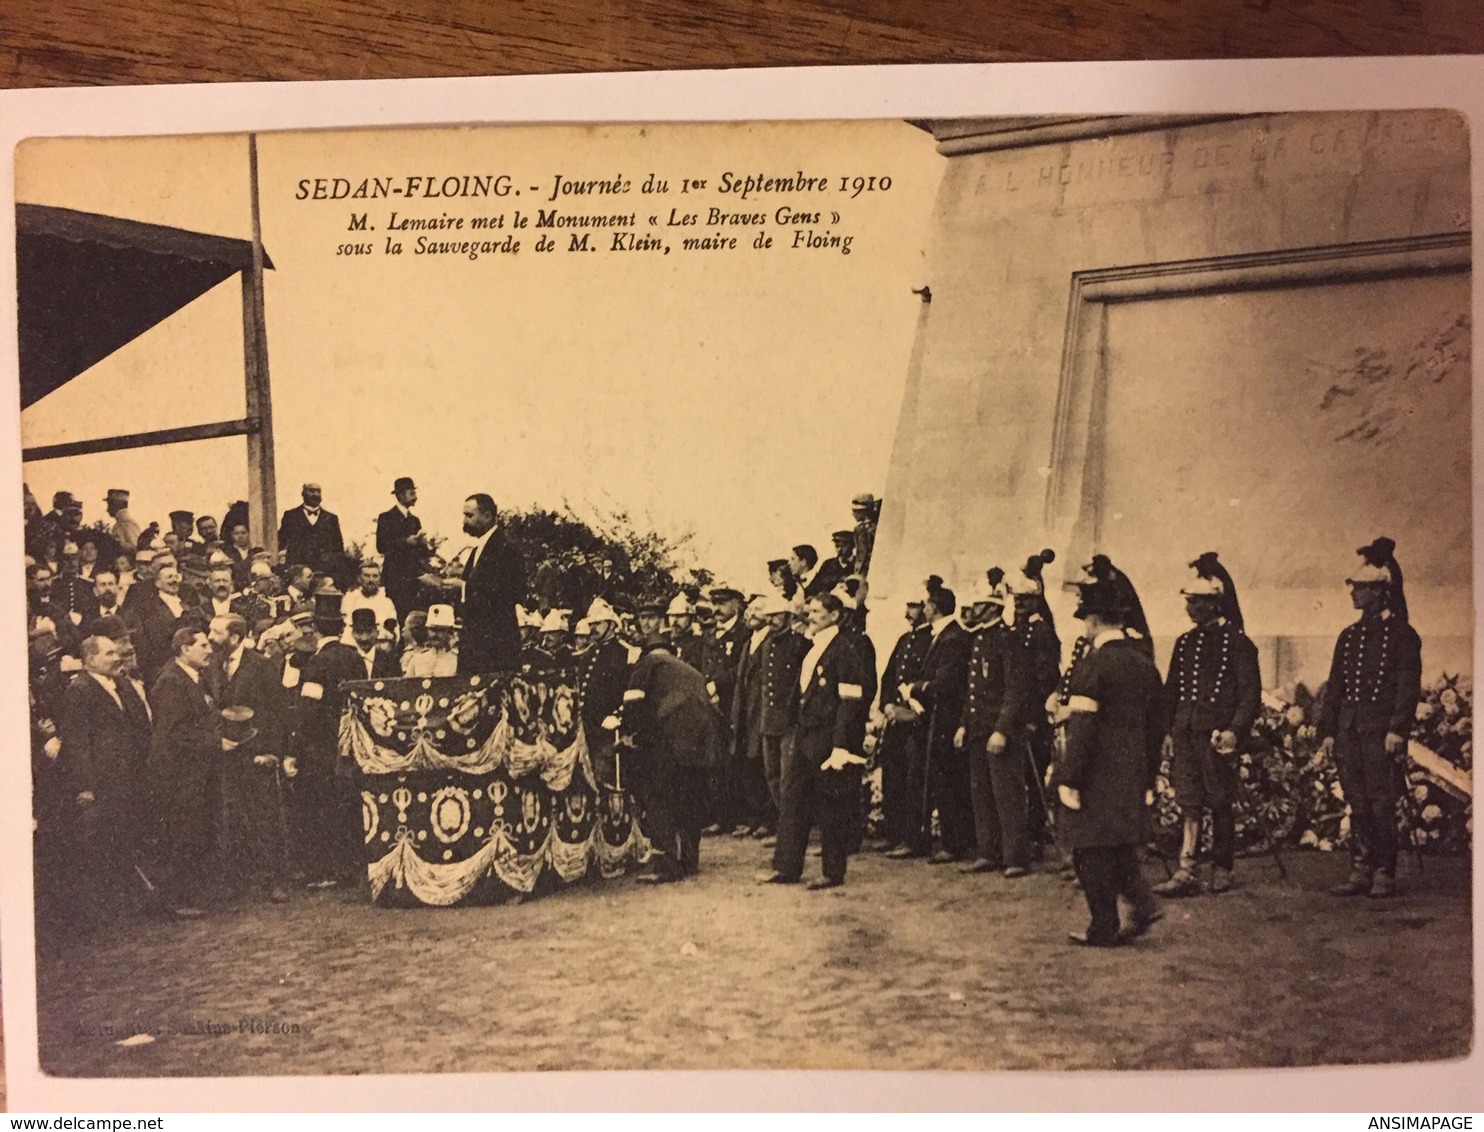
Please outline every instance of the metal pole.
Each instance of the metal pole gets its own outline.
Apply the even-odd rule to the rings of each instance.
[[[261,232],[256,134],[249,136],[250,201],[252,228],[252,262],[242,276],[246,417],[252,427],[247,436],[250,524],[253,543],[276,553],[277,511],[273,421],[264,308],[264,256]]]

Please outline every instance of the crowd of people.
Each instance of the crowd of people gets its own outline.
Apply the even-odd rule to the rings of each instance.
[[[47,514],[28,496],[26,537],[39,902],[51,918],[85,928],[133,910],[193,919],[222,897],[290,900],[290,888],[364,885],[357,767],[338,748],[346,685],[358,680],[517,671],[567,674],[599,774],[629,794],[651,848],[639,879],[664,884],[696,873],[706,834],[754,839],[770,852],[760,883],[801,884],[812,831],[819,830],[821,870],[810,889],[843,886],[850,856],[866,851],[1015,880],[1037,868],[1073,870],[1092,916],[1078,943],[1112,947],[1144,932],[1159,916],[1154,894],[1188,896],[1231,888],[1238,756],[1260,708],[1261,677],[1231,577],[1214,553],[1197,557],[1184,593],[1193,627],[1178,640],[1162,678],[1134,585],[1103,555],[1082,568],[1077,636],[1067,665],[1042,581],[1049,549],[1008,570],[992,567],[961,601],[936,575],[905,608],[907,625],[882,668],[866,630],[869,567],[881,502],[866,494],[851,501],[855,526],[834,532],[832,558],[803,543],[769,563],[766,593],[721,585],[632,593],[609,555],[575,562],[554,582],[506,540],[494,500],[474,493],[463,504],[468,549],[445,562],[414,512],[418,489],[403,477],[377,524],[375,554],[350,563],[338,521],[313,483],[280,522],[276,555],[252,545],[247,504],[232,504],[221,521],[175,510],[167,533],[132,519],[127,490],[107,492],[108,521],[85,528],[81,503],[62,491]],[[1397,846],[1391,815],[1402,787],[1406,736],[1420,690],[1420,642],[1410,626],[1393,544],[1378,538],[1348,582],[1361,618],[1340,634],[1318,724],[1351,803],[1354,857],[1342,894],[1393,895]],[[1179,867],[1151,892],[1139,866],[1154,778],[1167,758],[1184,824]],[[880,769],[881,836],[866,841],[864,771]],[[1213,829],[1209,876],[1198,869],[1205,816]]]

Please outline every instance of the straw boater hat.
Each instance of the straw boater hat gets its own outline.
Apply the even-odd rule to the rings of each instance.
[[[430,630],[435,629],[443,629],[456,630],[460,628],[460,622],[456,619],[452,605],[448,604],[436,604],[429,606],[426,614],[425,627]]]

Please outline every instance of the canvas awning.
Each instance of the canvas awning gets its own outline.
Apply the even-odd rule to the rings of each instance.
[[[20,383],[22,409],[43,398],[232,275],[252,267],[253,244],[247,241],[75,210],[30,204],[16,205]],[[264,267],[273,266],[264,255]]]

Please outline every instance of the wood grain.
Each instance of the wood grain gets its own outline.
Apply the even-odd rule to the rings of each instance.
[[[991,0],[802,0],[613,0],[607,4],[567,0],[111,0],[0,0],[0,84],[7,87],[477,75],[778,65],[1418,54],[1484,52],[1484,24],[1476,0],[1083,0],[998,3]]]

